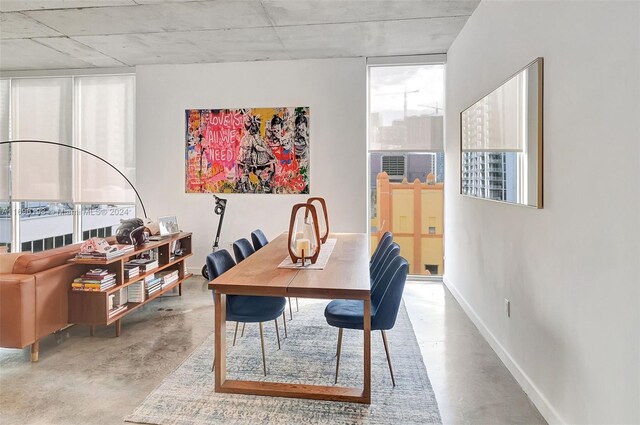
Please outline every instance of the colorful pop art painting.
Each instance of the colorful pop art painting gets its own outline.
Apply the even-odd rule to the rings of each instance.
[[[309,107],[274,107],[268,108],[186,110],[186,176],[186,193],[261,193],[284,194],[309,194]]]

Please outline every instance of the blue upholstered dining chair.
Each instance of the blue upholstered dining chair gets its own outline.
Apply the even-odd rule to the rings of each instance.
[[[251,233],[251,237],[254,250],[257,251],[267,245],[269,242],[264,233],[260,229],[256,229]],[[290,313],[290,319],[293,319],[292,310],[291,298],[288,298],[288,301]],[[295,298],[296,302],[296,311],[299,311],[298,298]],[[238,258],[238,253],[236,252],[235,243],[234,246],[234,252],[237,260]],[[285,322],[285,338],[286,336],[286,320]],[[249,252],[245,247],[244,251]],[[247,246],[243,242],[241,244]],[[241,248],[239,245],[239,251]]]
[[[251,234],[252,243],[255,251],[257,251],[268,244],[269,242],[264,233],[259,229],[255,229]]]
[[[379,258],[379,257],[393,240],[393,236],[391,232],[385,232],[379,242],[371,258],[370,263],[372,266]]]
[[[236,321],[233,346],[235,344],[238,327],[238,323],[259,323],[264,376],[267,376],[263,331],[263,322],[274,320],[278,344],[280,350],[280,340],[278,328],[277,319],[281,314],[284,318],[284,310],[286,303],[285,297],[250,296],[232,295],[227,295],[226,310],[226,319],[232,321]],[[235,266],[235,263],[228,251],[222,249],[208,255],[206,259],[206,263],[210,278],[213,280]]]
[[[381,332],[391,377],[393,386],[395,386],[395,381],[389,349],[385,331],[393,328],[396,321],[408,272],[408,262],[400,256],[396,256],[389,263],[371,293],[371,331],[380,330]],[[335,382],[337,383],[343,331],[344,328],[362,330],[364,326],[364,306],[361,300],[333,300],[327,306],[324,314],[328,324],[339,328],[338,339],[336,373]]]
[[[400,254],[400,247],[397,243],[393,242],[388,245],[378,258],[375,264],[370,265],[370,272],[371,286],[373,290],[375,284],[386,268],[391,260]]]
[[[239,263],[254,253],[255,251],[253,247],[249,241],[245,238],[241,238],[233,243],[233,249],[235,258],[237,263]]]

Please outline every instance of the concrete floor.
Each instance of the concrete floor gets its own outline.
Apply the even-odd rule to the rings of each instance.
[[[404,294],[404,301],[414,328],[431,383],[434,390],[444,424],[547,424],[543,418],[504,365],[482,336],[455,299],[442,283],[415,283],[407,284]]]
[[[29,350],[0,349],[0,421],[1,425],[18,424],[122,424],[123,419],[175,368],[212,332],[212,300],[203,278],[194,278],[185,284],[182,297],[164,297],[129,315],[123,322],[121,338],[114,338],[114,326],[99,328],[95,337],[89,337],[88,327],[74,326],[41,341],[39,363],[29,363]],[[545,424],[544,420],[450,294],[440,283],[409,283],[405,292],[405,300],[445,424]]]

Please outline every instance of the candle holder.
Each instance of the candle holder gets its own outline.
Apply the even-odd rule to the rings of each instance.
[[[319,224],[320,238],[323,245],[327,240],[329,233],[329,226],[328,213],[325,199],[321,197],[312,197],[307,199],[307,204],[314,205],[316,209],[320,208],[322,210],[322,214],[319,217]]]
[[[288,237],[288,248],[289,254],[293,263],[297,264],[298,260],[302,260],[302,266],[305,266],[305,260],[309,260],[311,264],[315,264],[319,255],[321,246],[320,232],[318,226],[318,218],[316,209],[314,205],[307,203],[300,203],[293,206],[291,213],[290,223]]]

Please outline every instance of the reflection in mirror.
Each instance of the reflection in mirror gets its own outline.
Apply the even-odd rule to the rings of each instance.
[[[461,194],[486,199],[542,208],[542,91],[543,59],[538,58],[495,90],[461,113]]]

